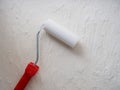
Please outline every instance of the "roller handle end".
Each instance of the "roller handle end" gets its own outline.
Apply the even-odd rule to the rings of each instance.
[[[31,78],[36,74],[39,69],[39,68],[40,67],[35,64],[31,62],[27,65],[27,66],[23,75],[19,81],[14,89],[15,90],[24,90],[24,89],[28,83]]]

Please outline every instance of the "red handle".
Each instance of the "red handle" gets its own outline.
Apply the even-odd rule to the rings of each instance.
[[[14,89],[15,90],[24,90],[24,89],[29,81],[32,77],[33,76],[34,76],[39,69],[39,66],[35,65],[34,63],[30,62],[27,66],[23,75],[19,81]]]

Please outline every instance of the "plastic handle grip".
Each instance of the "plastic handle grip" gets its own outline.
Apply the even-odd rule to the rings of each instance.
[[[39,69],[39,68],[40,67],[35,64],[31,62],[27,65],[27,66],[23,75],[19,81],[14,89],[15,90],[24,90],[24,89],[29,81],[36,73]]]

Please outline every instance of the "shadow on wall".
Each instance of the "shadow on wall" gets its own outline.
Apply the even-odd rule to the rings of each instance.
[[[86,47],[82,45],[83,44],[79,42],[81,41],[78,42],[74,48],[72,48],[67,45],[61,41],[55,38],[49,34],[48,33],[48,37],[52,40],[53,40],[60,45],[65,49],[67,50],[76,56],[78,56],[82,58],[85,58],[87,55],[86,51]],[[45,33],[46,32],[42,33],[45,34]]]

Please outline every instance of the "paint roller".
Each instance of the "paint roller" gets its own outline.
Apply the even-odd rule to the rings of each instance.
[[[39,35],[42,29],[43,30],[44,30],[51,35],[61,41],[64,42],[64,43],[72,48],[74,48],[78,42],[79,41],[79,37],[74,34],[71,32],[70,32],[63,27],[53,21],[49,19],[50,20],[45,21],[41,26],[41,27],[36,36],[36,48],[37,46],[36,51],[36,60],[33,64],[33,62],[30,62],[27,66],[23,75],[19,81],[18,82],[14,89],[15,90],[24,90],[24,89],[28,83],[31,78],[36,74],[39,69],[39,66],[37,64],[39,57]]]

